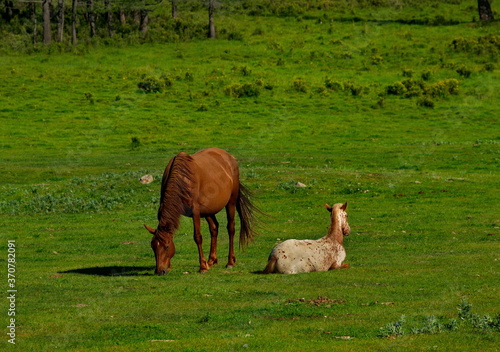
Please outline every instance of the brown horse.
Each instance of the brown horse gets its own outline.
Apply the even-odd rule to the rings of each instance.
[[[155,254],[156,262],[156,275],[164,275],[171,267],[171,259],[175,253],[173,238],[174,232],[179,226],[179,220],[181,215],[193,218],[194,234],[194,240],[198,247],[200,268],[199,272],[206,272],[212,266],[218,262],[216,251],[219,224],[216,218],[217,213],[226,207],[227,227],[229,238],[229,250],[227,268],[235,266],[236,260],[234,251],[235,217],[235,209],[240,217],[240,246],[246,245],[253,237],[252,221],[254,207],[248,197],[248,190],[239,182],[239,169],[235,158],[225,151],[217,148],[204,149],[192,155],[182,152],[170,160],[164,172],[162,180],[158,218],[159,223],[156,230],[145,225],[146,229],[153,235],[151,246]],[[207,263],[203,253],[200,223],[200,218],[205,218],[208,223],[211,236],[211,242],[209,258]]]

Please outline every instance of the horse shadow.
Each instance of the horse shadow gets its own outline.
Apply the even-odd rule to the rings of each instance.
[[[58,272],[61,274],[78,274],[98,276],[109,276],[107,277],[116,276],[150,276],[152,271],[154,271],[154,267],[128,266],[97,266],[95,267],[83,268],[64,271]],[[145,274],[144,271],[149,271]]]

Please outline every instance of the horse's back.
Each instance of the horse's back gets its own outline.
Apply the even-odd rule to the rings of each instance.
[[[239,177],[238,166],[236,159],[230,154],[224,150],[217,148],[208,148],[200,151],[192,155],[193,160],[198,166],[199,172],[203,173],[204,177],[211,178],[230,177],[232,178]]]
[[[218,148],[208,148],[191,155],[194,164],[193,171],[193,178],[194,182],[193,187],[197,197],[201,208],[201,213],[207,214],[219,212],[232,199],[236,200],[239,189],[239,171],[236,159],[230,153]]]

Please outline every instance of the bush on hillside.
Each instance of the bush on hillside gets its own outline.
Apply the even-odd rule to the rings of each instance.
[[[147,93],[160,93],[164,91],[167,87],[171,87],[173,83],[171,79],[167,75],[163,75],[158,78],[158,77],[147,76],[143,76],[143,80],[138,83],[137,87]]]
[[[495,54],[500,52],[500,36],[489,35],[483,36],[476,39],[467,39],[462,37],[456,38],[449,44],[453,50],[467,53],[480,54]]]
[[[401,82],[396,82],[393,84],[386,87],[386,94],[391,95],[403,96],[406,98],[418,97],[424,95],[433,98],[444,98],[450,95],[454,95],[458,94],[459,85],[459,81],[455,79],[447,79],[439,81],[434,84],[428,84],[424,81],[418,80],[408,79]]]
[[[258,87],[258,86],[255,85],[250,83],[247,83],[243,84],[233,84],[229,86],[228,86],[224,89],[224,93],[228,96],[237,98],[246,97],[256,97],[260,95],[260,91]]]
[[[350,94],[354,96],[359,96],[365,94],[369,92],[369,88],[355,83],[351,81],[340,82],[329,78],[326,78],[324,83],[326,88],[330,90],[337,91],[342,91]]]

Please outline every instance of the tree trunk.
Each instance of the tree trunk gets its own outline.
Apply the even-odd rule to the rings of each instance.
[[[11,21],[14,15],[13,6],[14,6],[12,1],[4,0],[4,4],[5,10],[4,16],[3,16],[6,21],[9,22]]]
[[[215,0],[209,0],[208,6],[209,18],[209,28],[208,37],[212,39],[214,39],[216,38],[216,34],[214,20],[215,4]]]
[[[140,26],[141,22],[141,11],[137,10],[133,11],[133,19],[135,24]]]
[[[29,6],[30,13],[33,24],[33,45],[36,45],[37,39],[36,41],[37,33],[37,24],[36,7],[36,3],[30,3]]]
[[[93,38],[96,34],[96,25],[95,21],[94,4],[94,0],[87,0],[87,8],[88,18],[90,29],[90,37]]]
[[[58,17],[57,15],[58,23],[58,30],[57,39],[59,42],[63,42],[64,26],[64,0],[58,0]]]
[[[77,22],[77,7],[78,5],[77,0],[72,0],[72,43],[73,45],[77,45],[77,32],[76,28]]]
[[[105,0],[105,6],[107,10],[107,19],[109,36],[112,37],[114,36],[113,16],[112,7],[111,9],[111,4],[110,0]]]
[[[119,17],[121,25],[125,25],[126,23],[126,16],[125,12],[123,8],[120,8],[119,11]]]
[[[149,15],[147,10],[141,10],[140,13],[140,29],[141,33],[145,34],[148,31]]]
[[[176,19],[177,17],[177,0],[171,0],[172,10],[172,18]]]
[[[51,44],[52,41],[51,36],[51,25],[50,20],[51,16],[50,11],[51,0],[43,0],[42,7],[43,5],[43,40],[44,44]]]
[[[493,21],[494,19],[490,4],[488,0],[478,0],[478,7],[479,17],[481,21]]]

